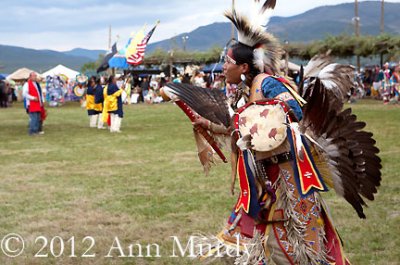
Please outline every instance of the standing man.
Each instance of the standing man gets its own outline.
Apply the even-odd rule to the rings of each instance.
[[[24,84],[23,89],[23,96],[26,101],[26,108],[28,112],[30,120],[29,123],[29,135],[38,135],[40,131],[42,117],[40,116],[43,110],[43,97],[39,83],[37,81],[37,75],[35,72],[31,72],[28,81]]]
[[[145,102],[145,99],[149,91],[149,82],[147,77],[144,77],[140,85],[140,87],[142,91],[143,102],[144,100]]]

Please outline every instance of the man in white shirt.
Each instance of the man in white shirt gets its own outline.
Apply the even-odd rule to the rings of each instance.
[[[38,82],[37,81],[37,75],[35,72],[31,72],[28,81],[24,84],[23,89],[23,96],[26,101],[26,108],[30,118],[29,125],[29,135],[34,135],[43,134],[41,129],[42,119],[42,113],[44,113],[43,102],[43,98],[42,91]]]

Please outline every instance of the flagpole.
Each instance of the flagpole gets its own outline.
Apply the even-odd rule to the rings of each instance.
[[[354,19],[355,25],[355,35],[358,42],[358,39],[360,35],[360,19],[358,9],[358,0],[355,0],[355,21]],[[360,56],[358,55],[356,56],[357,66],[357,70],[359,73],[361,65],[360,60]]]
[[[111,46],[112,48],[111,43],[111,32],[112,34],[111,29],[111,25],[109,25],[109,29],[108,44],[108,50],[111,50]]]
[[[380,34],[384,34],[384,0],[382,0],[381,3],[381,9],[380,26]],[[382,68],[383,64],[383,54],[381,51],[380,58],[380,65]]]
[[[384,0],[382,0],[381,3],[381,11],[380,26],[380,33],[383,34],[384,32]]]

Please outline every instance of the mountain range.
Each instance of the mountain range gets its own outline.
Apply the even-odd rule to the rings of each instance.
[[[65,52],[61,52],[49,50],[38,50],[6,45],[0,45],[0,72],[5,73],[10,73],[22,67],[26,67],[41,73],[46,71],[54,67],[59,64],[62,64],[72,69],[79,71],[83,64],[97,60],[99,54],[104,53],[106,51],[95,50],[75,49]]]
[[[329,35],[350,34],[354,32],[353,18],[354,14],[354,3],[338,4],[340,5],[318,7],[301,14],[289,17],[272,17],[268,25],[268,30],[281,40],[286,40],[290,42],[308,42],[324,38]],[[83,64],[97,60],[99,55],[107,52],[103,50],[90,50],[77,48],[70,51],[62,52],[47,50],[37,50],[5,45],[0,45],[0,72],[10,73],[21,67],[28,67],[41,73],[59,64],[63,64],[68,67],[79,71]],[[227,22],[220,22],[200,27],[190,32],[182,33],[169,39],[147,45],[146,55],[157,49],[169,50],[174,49],[185,49],[189,51],[204,51],[214,46],[224,47],[231,37],[231,24]],[[380,31],[380,1],[359,2],[359,11],[361,34],[366,35],[378,35]],[[399,20],[400,8],[400,3],[385,2],[385,23],[384,32],[391,34],[400,34]]]
[[[354,31],[353,16],[354,18],[354,3],[346,3],[332,6],[324,6],[312,9],[304,13],[295,16],[287,17],[272,17],[268,25],[268,31],[272,33],[281,40],[286,40],[290,42],[309,42],[315,40],[322,39],[330,35],[348,34],[351,35]],[[204,51],[215,45],[222,47],[231,39],[231,23],[226,22],[224,23],[214,23],[210,25],[200,27],[193,31],[188,33],[182,33],[170,39],[154,43],[148,45],[148,51],[150,52],[158,48],[169,50],[175,48],[184,49],[183,37],[189,36],[185,40],[185,48],[188,50],[195,50]],[[368,1],[359,3],[360,31],[361,35],[378,35],[380,32],[380,19],[381,5],[380,1]],[[391,3],[385,1],[385,19],[384,32],[391,34],[400,34],[399,20],[400,8],[400,3]]]

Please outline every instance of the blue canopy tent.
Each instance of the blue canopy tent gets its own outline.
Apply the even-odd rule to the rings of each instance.
[[[114,55],[108,62],[110,68],[124,69],[125,70],[129,68],[129,65],[126,60],[125,55],[118,53]]]

